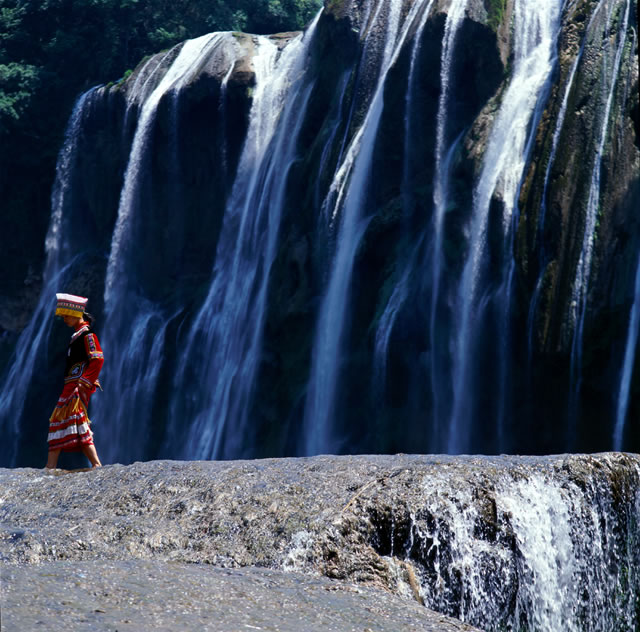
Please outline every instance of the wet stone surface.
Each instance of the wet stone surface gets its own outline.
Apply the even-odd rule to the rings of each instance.
[[[600,455],[563,455],[546,457],[344,456],[216,462],[156,461],[67,474],[33,469],[0,469],[0,560],[3,570],[3,620],[17,626],[52,610],[50,616],[85,616],[89,622],[117,610],[146,630],[148,617],[157,616],[158,626],[173,616],[185,618],[179,629],[204,629],[201,617],[242,616],[245,596],[254,617],[246,625],[274,629],[382,630],[403,611],[417,617],[394,629],[451,629],[434,610],[486,630],[513,629],[517,610],[533,629],[556,630],[588,617],[593,629],[606,629],[614,619],[633,624],[640,583],[625,570],[640,565],[640,456],[608,452]],[[210,629],[241,630],[245,622],[239,618]],[[339,611],[356,612],[361,604],[360,619],[340,618]],[[234,601],[218,611],[218,593]],[[60,593],[72,600],[67,612]],[[148,604],[134,608],[144,594]],[[332,600],[345,600],[339,609]],[[390,611],[375,610],[386,603]]]
[[[123,562],[49,562],[37,565],[5,567],[2,572],[2,632],[22,632],[29,630],[70,630],[129,631],[222,630],[229,632],[257,630],[288,632],[398,632],[446,632],[473,631],[471,627],[379,589],[354,585],[323,578],[266,569],[222,569],[205,565],[136,560]]]

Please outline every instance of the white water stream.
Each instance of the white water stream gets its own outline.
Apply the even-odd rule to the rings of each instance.
[[[459,324],[455,345],[453,382],[454,402],[448,437],[448,453],[460,453],[468,450],[473,397],[471,361],[473,344],[482,334],[479,328],[483,305],[480,294],[480,285],[487,248],[489,209],[493,196],[498,194],[504,203],[502,226],[506,241],[510,238],[512,218],[531,143],[532,125],[539,118],[546,96],[546,89],[554,64],[561,9],[560,3],[550,0],[545,0],[533,3],[517,0],[514,9],[514,49],[513,74],[492,128],[483,160],[483,168],[473,195],[473,212],[469,233],[469,251],[458,288]],[[495,345],[504,349],[506,340],[498,340]],[[502,388],[497,371],[498,391]]]
[[[443,450],[441,426],[444,422],[440,403],[442,398],[446,397],[449,390],[444,383],[443,376],[448,372],[447,368],[440,366],[438,348],[440,344],[437,334],[437,318],[440,301],[440,287],[443,271],[443,229],[448,200],[449,170],[451,162],[451,150],[456,143],[447,151],[447,124],[452,61],[455,50],[456,37],[464,16],[467,0],[454,0],[450,6],[445,25],[442,47],[440,77],[440,94],[438,106],[435,157],[435,168],[433,202],[433,240],[431,266],[432,288],[430,316],[428,325],[431,351],[430,384],[433,401],[433,422],[435,430],[436,449]]]
[[[184,453],[191,458],[215,458],[227,455],[237,455],[245,442],[244,434],[261,353],[270,270],[276,255],[288,172],[296,157],[296,141],[312,86],[303,79],[308,48],[317,23],[317,18],[305,34],[299,36],[280,53],[275,43],[263,36],[257,39],[253,65],[256,77],[247,136],[240,160],[234,186],[226,209],[209,293],[190,330],[183,357],[176,373],[173,409],[177,415],[185,410],[182,403],[185,392],[192,407],[189,411],[192,418]],[[198,367],[199,379],[212,386],[204,398],[198,384],[193,384],[191,377],[194,366]]]
[[[363,123],[354,136],[334,177],[327,200],[333,206],[329,215],[332,223],[339,222],[336,252],[333,259],[329,281],[320,309],[313,349],[312,364],[304,416],[305,436],[304,453],[309,455],[338,450],[340,441],[334,432],[333,417],[348,310],[348,296],[357,248],[369,222],[364,213],[365,195],[368,187],[372,154],[384,105],[384,87],[387,74],[397,58],[417,15],[431,4],[431,0],[417,0],[401,24],[387,27],[381,68],[375,92]],[[399,16],[399,11],[391,6],[390,16]],[[382,16],[379,3],[374,18]],[[401,0],[390,0],[399,4]]]
[[[212,48],[222,43],[230,34],[214,33],[185,42],[176,58],[149,96],[145,97],[139,117],[121,192],[117,221],[113,234],[107,270],[105,292],[105,303],[108,314],[114,311],[118,303],[117,291],[114,286],[127,278],[122,272],[127,260],[127,249],[132,247],[129,238],[132,233],[131,224],[134,219],[135,210],[140,202],[139,197],[140,175],[149,156],[148,147],[158,106],[163,96],[170,91],[179,91],[199,69],[198,60],[204,58],[210,53]],[[142,91],[160,66],[156,65],[154,69],[142,86]]]
[[[630,0],[626,0],[624,14],[617,37],[617,42],[612,62],[610,55],[603,55],[603,80],[602,89],[605,96],[599,139],[595,152],[587,205],[585,214],[582,246],[573,284],[570,311],[571,320],[574,325],[571,353],[572,396],[570,400],[570,415],[574,426],[579,412],[579,401],[582,377],[582,354],[585,317],[587,306],[594,247],[597,234],[600,203],[602,163],[610,127],[610,116],[623,53],[626,41],[630,7]],[[608,36],[612,17],[619,3],[614,0],[609,0],[606,24],[603,35],[604,45],[610,53],[612,44]]]

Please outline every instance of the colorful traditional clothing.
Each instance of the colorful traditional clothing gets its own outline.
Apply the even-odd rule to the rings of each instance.
[[[70,316],[82,318],[88,300],[87,298],[74,295],[62,293],[57,293],[56,298],[57,302],[55,314],[57,316]]]
[[[50,418],[48,438],[49,450],[76,451],[81,450],[83,446],[93,445],[93,437],[87,412],[90,397],[99,385],[98,376],[103,364],[103,353],[97,337],[87,322],[80,322],[71,338],[68,350],[63,391]]]

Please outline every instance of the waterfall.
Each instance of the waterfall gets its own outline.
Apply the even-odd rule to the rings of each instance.
[[[122,189],[117,221],[113,235],[106,277],[105,298],[108,313],[113,313],[117,306],[118,299],[114,296],[120,291],[114,285],[125,282],[126,277],[123,273],[123,267],[127,260],[127,249],[132,246],[129,238],[132,232],[131,227],[139,197],[140,177],[150,153],[148,150],[157,108],[163,96],[170,91],[178,91],[196,73],[198,59],[205,56],[215,46],[226,38],[228,34],[215,33],[185,42],[175,60],[151,94],[145,99],[140,113]],[[159,70],[159,65],[154,68],[154,73]]]
[[[632,629],[635,618],[633,599],[635,578],[624,576],[635,571],[623,565],[634,562],[614,531],[621,526],[616,524],[611,507],[615,501],[610,490],[588,489],[586,494],[575,485],[563,486],[543,475],[537,475],[520,482],[508,491],[500,491],[497,496],[498,511],[509,511],[519,548],[523,555],[522,574],[523,583],[518,590],[514,621],[526,620],[532,629],[539,630],[576,632],[586,629],[612,629],[616,623],[623,622]],[[607,560],[617,560],[617,566],[607,564]],[[587,505],[590,496],[596,501]]]
[[[56,175],[51,197],[51,217],[45,242],[46,260],[43,277],[43,286],[38,303],[27,326],[18,339],[15,351],[1,380],[0,395],[0,428],[3,434],[2,461],[15,466],[20,440],[20,428],[24,426],[23,414],[27,397],[38,397],[31,390],[36,376],[48,373],[48,342],[54,320],[55,294],[65,289],[65,279],[67,271],[82,254],[82,247],[72,242],[71,229],[74,207],[74,192],[72,183],[78,155],[78,146],[81,140],[83,118],[90,109],[98,88],[92,88],[77,99],[67,126],[62,147],[58,156]],[[64,366],[57,368],[61,388]],[[52,411],[55,404],[53,399],[51,403]],[[46,425],[46,419],[42,419],[42,425]]]
[[[416,265],[417,249],[415,249],[407,264],[403,273],[393,290],[388,300],[384,311],[379,321],[376,331],[374,365],[374,393],[381,394],[384,390],[387,374],[387,358],[390,338],[397,318],[409,295],[411,276]]]
[[[443,450],[442,440],[443,432],[441,427],[444,421],[441,406],[442,399],[446,398],[451,387],[441,375],[450,371],[442,357],[448,355],[448,349],[441,349],[441,343],[436,333],[439,308],[441,302],[440,285],[442,279],[443,235],[443,228],[448,199],[449,172],[453,150],[456,146],[456,140],[447,152],[447,128],[451,67],[457,34],[463,18],[467,0],[454,0],[447,16],[442,45],[440,77],[440,94],[438,106],[435,157],[435,168],[433,202],[433,234],[432,257],[430,262],[432,282],[431,291],[431,306],[429,318],[429,339],[431,350],[430,383],[433,402],[433,423],[436,449]]]
[[[623,438],[628,409],[631,383],[635,362],[638,337],[640,330],[640,258],[639,256],[634,289],[634,299],[630,315],[623,363],[617,400],[615,423],[613,437],[613,449],[619,451],[623,449]]]
[[[474,344],[482,335],[482,317],[489,299],[486,289],[481,290],[484,257],[486,253],[490,203],[495,194],[499,192],[503,205],[502,228],[506,242],[512,238],[512,219],[535,125],[540,116],[555,56],[556,39],[559,31],[560,3],[550,1],[530,3],[517,0],[514,7],[515,21],[513,74],[492,128],[483,161],[483,168],[473,194],[473,214],[469,230],[469,250],[458,289],[459,323],[455,343],[453,379],[454,391],[452,418],[449,425],[448,452],[457,453],[469,450],[470,425],[474,406],[471,362]],[[495,341],[503,363],[505,347],[508,343],[507,333],[502,330],[500,339]],[[501,291],[504,296],[501,312],[508,310],[509,292]],[[504,387],[504,380],[499,377],[496,384],[500,393]],[[507,272],[505,287],[510,288],[510,274]]]
[[[276,45],[266,38],[258,38],[253,64],[256,78],[248,132],[232,192],[226,210],[209,293],[189,332],[181,363],[178,367],[172,409],[177,414],[187,412],[192,419],[185,446],[185,454],[192,458],[221,458],[236,456],[244,449],[249,449],[246,428],[261,351],[270,270],[276,255],[288,171],[296,157],[296,141],[312,85],[305,81],[304,65],[318,18],[313,25],[280,53]],[[211,385],[211,390],[203,396],[196,388],[203,382]],[[198,366],[198,382],[193,383],[194,363]]]
[[[585,46],[586,38],[585,38],[573,63],[566,84],[563,98],[557,120],[550,153],[545,172],[540,211],[538,221],[538,238],[541,239],[543,229],[545,222],[547,206],[547,194],[550,174],[555,158],[561,133],[566,115],[568,102],[574,82],[576,71],[581,61]],[[598,5],[593,13],[590,24],[598,13],[599,9],[602,5]],[[588,26],[587,32],[590,30]]]
[[[567,111],[567,107],[574,83],[576,72],[583,56],[587,39],[586,36],[583,40],[569,73],[565,87],[563,97],[557,118],[550,152],[545,171],[538,221],[537,241],[540,257],[541,274],[532,299],[531,310],[528,320],[529,326],[529,340],[532,341],[532,333],[534,326],[533,320],[535,314],[545,264],[543,232],[545,224],[547,208],[547,195],[551,170],[554,164],[560,138],[562,132]],[[601,3],[596,6],[586,30],[588,34],[591,27],[603,4]]]
[[[153,143],[154,126],[159,105],[165,95],[173,95],[172,104],[175,113],[175,97],[197,73],[201,64],[217,48],[226,47],[232,59],[236,53],[234,38],[228,33],[213,33],[184,43],[167,69],[164,62],[173,54],[170,50],[159,62],[153,58],[141,69],[128,99],[128,117],[133,103],[140,103],[140,110],[121,192],[116,224],[113,232],[105,282],[105,322],[101,337],[107,358],[102,378],[106,395],[95,402],[95,417],[111,439],[100,451],[107,462],[117,459],[125,444],[127,460],[143,459],[148,442],[153,438],[152,425],[157,380],[163,358],[166,330],[173,317],[145,296],[139,282],[128,273],[131,266],[137,265],[138,250],[136,242],[148,217],[144,212],[149,202],[146,186],[149,177]],[[176,151],[175,134],[172,151]]]
[[[560,463],[524,457],[504,471],[492,458],[471,459],[478,467],[478,475],[470,474],[469,461],[464,469],[445,460],[439,464],[444,474],[433,473],[424,479],[421,499],[414,506],[391,509],[403,528],[392,534],[390,555],[414,565],[426,607],[450,615],[488,632],[527,630],[543,632],[598,630],[635,630],[638,622],[637,600],[640,583],[638,560],[640,496],[637,485],[640,472],[631,465],[631,477],[619,496],[611,482],[618,473],[615,455],[600,455],[604,474],[571,480]],[[449,467],[469,477],[454,486],[447,471]],[[489,487],[483,472],[493,471]],[[487,493],[486,506],[479,500]],[[615,510],[622,501],[626,509]]]
[[[320,309],[313,348],[313,356],[304,417],[305,436],[303,450],[305,454],[314,454],[337,449],[340,440],[333,435],[332,420],[335,407],[336,390],[340,369],[340,356],[344,340],[347,316],[348,293],[357,249],[369,221],[363,214],[365,194],[369,180],[372,153],[384,105],[384,86],[388,71],[396,60],[419,11],[431,6],[431,1],[419,0],[413,4],[402,25],[387,30],[383,57],[377,85],[364,121],[352,140],[341,164],[337,170],[326,200],[333,207],[329,214],[331,221],[339,223],[336,251],[331,267],[329,282]],[[374,17],[380,15],[381,2]],[[392,15],[398,15],[397,11],[392,9]],[[390,45],[389,37],[394,40]]]
[[[577,70],[585,48],[586,38],[585,38],[573,63],[566,84],[563,98],[557,120],[550,153],[545,172],[543,188],[538,220],[537,239],[537,245],[539,253],[540,275],[531,299],[527,322],[528,326],[528,353],[531,360],[533,351],[533,340],[538,303],[545,271],[544,267],[546,263],[544,249],[544,241],[543,234],[547,209],[547,194],[551,170],[554,163],[559,141],[562,131],[567,110],[568,103]],[[592,15],[587,31],[588,32],[592,23],[602,4],[598,4]]]
[[[495,4],[457,0],[364,0],[326,5],[304,34],[254,35],[218,32],[191,40],[143,61],[129,78],[83,95],[74,109],[59,158],[51,208],[43,289],[32,319],[17,341],[15,309],[30,293],[20,291],[0,313],[3,358],[19,344],[2,376],[0,398],[7,462],[31,464],[41,439],[18,432],[21,420],[43,416],[33,395],[54,388],[47,355],[58,346],[49,316],[55,290],[89,295],[106,360],[101,381],[106,391],[91,402],[98,449],[105,462],[155,458],[233,458],[369,451],[428,452],[567,451],[567,436],[596,450],[598,441],[631,450],[638,435],[629,429],[640,317],[640,266],[624,216],[637,200],[633,169],[639,156],[629,120],[636,109],[632,0],[508,0],[500,26]],[[615,337],[621,283],[636,283],[635,293],[619,346],[621,367],[596,376],[603,352],[591,336],[591,323],[603,323],[603,340]],[[615,429],[592,432],[616,397]],[[520,420],[540,420],[538,433],[530,437]],[[561,388],[569,370],[569,421]],[[594,403],[579,417],[578,401]],[[544,345],[535,343],[544,322]]]
[[[574,328],[571,350],[571,391],[569,416],[574,427],[579,413],[579,401],[582,377],[582,352],[585,317],[587,306],[594,246],[597,234],[598,214],[600,203],[602,162],[609,129],[614,94],[626,39],[630,8],[630,0],[625,2],[625,12],[622,20],[613,62],[610,68],[604,68],[602,88],[606,94],[599,138],[595,153],[585,214],[582,244],[580,254],[575,273],[570,306],[571,318]],[[607,49],[609,45],[608,32],[616,3],[611,1],[603,35]],[[602,59],[606,67],[608,60],[606,54]],[[570,433],[575,434],[575,428],[570,428]]]
[[[404,271],[389,298],[376,330],[374,365],[374,392],[379,393],[384,392],[387,373],[387,357],[390,338],[398,316],[409,295],[410,280],[415,268],[417,256],[421,243],[407,260]],[[403,174],[403,203],[405,215],[410,214],[409,197],[411,167],[410,150],[412,135],[412,122],[414,110],[412,97],[415,89],[417,59],[425,27],[433,5],[432,0],[423,11],[421,19],[414,36],[405,102],[404,139]]]

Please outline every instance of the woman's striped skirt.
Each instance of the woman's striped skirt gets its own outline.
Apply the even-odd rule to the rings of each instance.
[[[90,428],[90,422],[87,412],[87,407],[80,397],[77,382],[66,383],[50,419],[48,439],[49,451],[58,450],[70,452],[81,450],[83,446],[93,445],[93,434]]]

